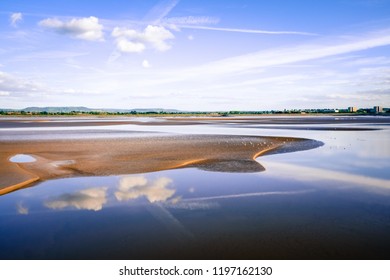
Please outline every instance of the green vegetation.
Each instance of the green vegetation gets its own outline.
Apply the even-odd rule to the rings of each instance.
[[[255,111],[241,111],[237,110],[231,111],[218,111],[214,112],[200,111],[187,111],[156,109],[133,109],[129,110],[117,109],[91,109],[84,107],[29,107],[21,110],[5,109],[0,109],[0,115],[17,116],[86,116],[90,115],[97,116],[146,116],[150,117],[165,116],[180,116],[184,117],[189,116],[212,117],[223,117],[245,115],[268,115],[279,114],[294,115],[317,114],[334,114],[365,115],[376,114],[373,108],[359,109],[355,112],[349,112],[348,109],[304,109]],[[384,108],[380,115],[388,115],[390,112],[390,108]]]

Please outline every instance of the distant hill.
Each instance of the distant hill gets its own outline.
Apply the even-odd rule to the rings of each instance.
[[[170,109],[156,108],[135,108],[127,111],[134,111],[142,113],[147,112],[164,112],[171,113],[182,112],[182,111],[174,109]]]
[[[64,112],[62,113],[79,112],[88,112],[95,111],[91,109],[86,107],[28,107],[23,109],[20,111],[31,112],[42,112],[55,113],[59,113]]]

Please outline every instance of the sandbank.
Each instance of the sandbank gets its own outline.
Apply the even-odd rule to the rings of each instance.
[[[0,141],[0,195],[8,193],[44,180],[59,178],[79,176],[99,176],[142,173],[186,167],[195,167],[212,171],[241,172],[259,172],[265,169],[254,159],[269,152],[275,153],[296,151],[314,148],[323,144],[314,140],[299,138],[276,137],[238,136],[210,135],[176,135],[174,136],[154,136],[113,139],[76,139],[60,140]],[[9,158],[17,154],[27,154],[32,156],[37,160],[34,162],[20,163],[9,162]]]

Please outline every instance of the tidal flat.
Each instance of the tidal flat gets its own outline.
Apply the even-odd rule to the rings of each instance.
[[[388,259],[390,250],[388,234],[390,230],[390,117],[336,116],[271,117],[176,118],[0,118],[0,259]]]

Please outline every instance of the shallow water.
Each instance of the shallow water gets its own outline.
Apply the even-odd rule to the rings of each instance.
[[[233,125],[206,125],[150,127],[129,125],[105,128],[104,133],[110,135],[116,131],[129,136],[133,130],[147,132],[247,135],[258,135],[304,137],[321,141],[326,144],[316,149],[292,153],[269,155],[257,158],[266,171],[255,173],[239,173],[213,172],[190,168],[141,174],[117,176],[68,178],[48,181],[0,197],[0,258],[9,259],[250,259],[388,259],[390,250],[390,172],[390,134],[387,124],[370,124],[350,124],[348,127],[369,127],[381,130],[304,130],[280,128],[276,126],[267,128]],[[346,125],[320,124],[323,128]],[[87,132],[81,137],[91,137],[93,133]]]
[[[11,162],[20,163],[33,162],[37,160],[33,157],[29,155],[22,154],[18,154],[13,156],[9,159]]]

